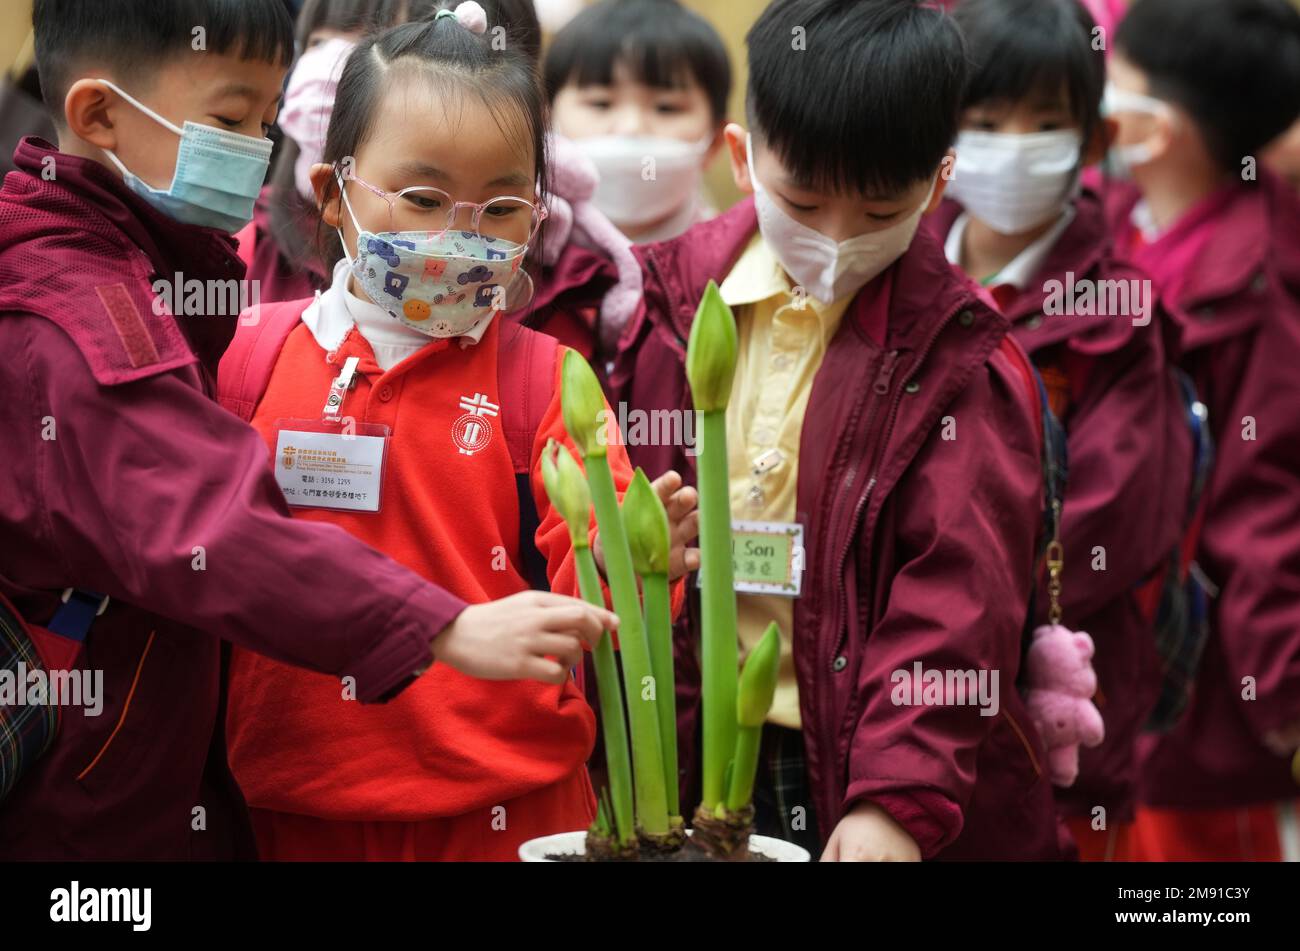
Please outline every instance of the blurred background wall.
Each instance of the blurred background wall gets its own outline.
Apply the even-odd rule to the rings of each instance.
[[[731,59],[733,71],[733,84],[729,118],[744,124],[744,92],[747,80],[747,63],[744,40],[746,34],[769,0],[683,0],[684,4],[709,20],[725,41]],[[723,209],[730,207],[741,195],[735,187],[725,149],[709,172],[707,181],[716,208]]]

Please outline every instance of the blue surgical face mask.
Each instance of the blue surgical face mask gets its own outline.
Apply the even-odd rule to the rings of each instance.
[[[156,189],[128,170],[113,152],[105,152],[122,173],[127,186],[160,212],[182,223],[217,229],[233,235],[252,220],[254,207],[266,178],[273,147],[270,139],[252,137],[188,121],[179,128],[107,80],[100,80],[129,103],[180,137],[174,177],[169,189]]]

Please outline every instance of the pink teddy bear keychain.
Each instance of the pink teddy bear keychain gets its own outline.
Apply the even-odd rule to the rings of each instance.
[[[1094,652],[1094,643],[1087,633],[1071,631],[1060,624],[1062,613],[1060,603],[1063,551],[1058,535],[1052,540],[1047,553],[1049,606],[1049,623],[1035,629],[1026,662],[1028,690],[1026,704],[1030,718],[1046,746],[1048,774],[1053,785],[1067,787],[1073,784],[1079,774],[1079,745],[1095,747],[1104,740],[1104,722],[1092,699],[1097,689],[1097,678],[1091,662]],[[1059,527],[1059,508],[1056,523]]]
[[[1079,773],[1079,745],[1095,747],[1104,739],[1104,724],[1100,713],[1091,700],[1097,689],[1097,680],[1091,662],[1094,651],[1093,641],[1086,632],[1073,632],[1058,624],[1049,624],[1036,628],[1027,658],[1028,692],[1026,703],[1030,717],[1046,747],[1049,778],[1054,785],[1065,787],[1072,785]]]

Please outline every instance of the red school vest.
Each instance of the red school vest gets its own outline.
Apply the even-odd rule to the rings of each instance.
[[[528,681],[490,682],[469,677],[438,663],[388,705],[364,706],[346,697],[340,681],[236,649],[231,664],[227,733],[230,764],[250,806],[335,819],[412,821],[456,815],[514,798],[565,778],[584,763],[594,743],[594,716],[574,683],[555,686]],[[383,480],[382,510],[376,514],[297,509],[294,517],[332,522],[469,602],[480,604],[530,587],[517,569],[519,509],[514,466],[500,422],[502,411],[497,362],[502,323],[495,320],[479,344],[465,349],[450,341],[434,341],[387,373],[378,368],[368,344],[355,329],[331,356],[321,349],[305,325],[297,326],[286,339],[251,422],[274,452],[276,419],[318,419],[331,383],[347,356],[360,358],[358,381],[340,411],[362,423],[388,425],[392,432]],[[476,417],[479,437],[471,443],[464,439],[466,416]]]

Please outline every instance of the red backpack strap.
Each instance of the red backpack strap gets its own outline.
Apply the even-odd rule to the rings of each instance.
[[[290,333],[298,326],[302,314],[312,301],[302,300],[257,305],[255,320],[252,309],[241,314],[235,334],[220,363],[218,378],[218,401],[225,408],[247,422],[251,422],[257,406],[266,390],[273,368]]]
[[[500,331],[498,365],[498,393],[501,406],[501,422],[514,470],[519,510],[519,566],[521,574],[535,590],[549,591],[547,563],[536,546],[535,540],[540,521],[531,483],[532,467],[531,452],[544,415],[553,398],[556,362],[560,344],[554,337],[527,329],[513,322],[503,321]]]
[[[503,321],[500,333],[498,367],[502,427],[516,474],[530,474],[532,465],[531,452],[544,415],[553,398],[556,362],[560,344],[554,337],[531,330],[513,322]]]
[[[1028,401],[1035,419],[1039,438],[1041,443],[1044,436],[1042,405],[1037,376],[1027,355],[1012,335],[1008,334],[1001,341],[999,348],[1017,371],[1023,382]]]

